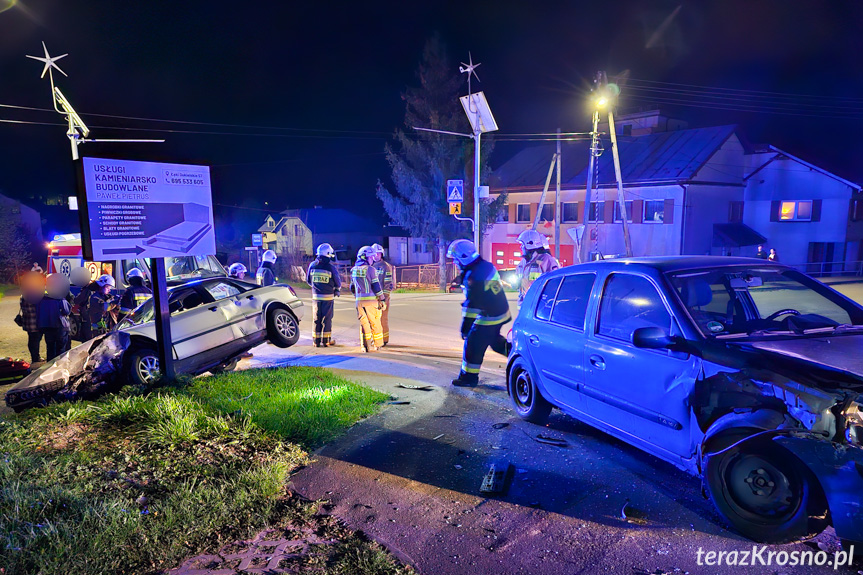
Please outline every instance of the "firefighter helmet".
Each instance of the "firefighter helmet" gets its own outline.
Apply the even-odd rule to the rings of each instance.
[[[372,246],[362,246],[358,251],[357,255],[358,259],[362,259],[370,263],[373,261],[374,257],[377,252]]]
[[[447,256],[449,259],[453,259],[462,267],[466,266],[478,259],[479,255],[473,242],[465,239],[459,239],[451,243],[448,249]]]
[[[100,275],[95,281],[100,287],[104,287],[108,284],[111,288],[115,287],[115,281],[111,275],[107,274]]]
[[[243,274],[247,273],[247,268],[241,262],[237,262],[230,265],[228,269],[229,275],[232,277],[239,278],[242,276],[239,274]]]
[[[130,279],[134,277],[143,278],[145,277],[143,272],[138,268],[136,267],[132,267],[127,273],[127,279]]]
[[[273,250],[267,249],[269,250],[265,250],[262,256],[262,261],[266,263],[266,262],[275,264],[277,258],[276,254]]]
[[[334,257],[335,252],[332,246],[328,243],[322,243],[317,247],[316,254],[317,256]]]
[[[520,233],[518,237],[518,241],[521,245],[524,252],[541,248],[544,244],[543,235],[533,229],[529,229]]]

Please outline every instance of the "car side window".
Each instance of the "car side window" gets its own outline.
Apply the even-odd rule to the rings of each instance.
[[[205,302],[203,298],[196,290],[190,288],[185,290],[178,291],[173,293],[170,299],[169,307],[171,315],[192,309],[201,305]]]
[[[539,300],[536,308],[535,315],[537,319],[547,320],[550,318],[555,299],[556,294],[562,278],[558,277],[547,281],[539,297]]]
[[[557,295],[551,318],[553,322],[583,330],[587,312],[588,303],[595,279],[595,274],[588,273],[566,276]]]
[[[241,293],[239,289],[233,285],[222,281],[205,285],[204,288],[216,301],[237,295]]]
[[[655,287],[644,277],[622,273],[615,273],[610,276],[603,289],[597,334],[628,342],[632,342],[632,334],[636,329],[644,327],[659,327],[669,330],[671,326],[671,317]]]

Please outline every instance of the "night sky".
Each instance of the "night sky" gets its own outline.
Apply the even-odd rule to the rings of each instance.
[[[326,205],[380,217],[382,208],[374,196],[374,181],[390,176],[382,149],[405,115],[400,93],[413,83],[423,44],[437,31],[449,47],[454,75],[471,50],[481,83],[503,134],[586,130],[590,119],[583,104],[595,70],[624,75],[622,111],[658,103],[673,116],[687,120],[692,127],[737,123],[749,141],[769,143],[858,182],[863,180],[859,131],[863,117],[863,33],[863,3],[853,0],[799,2],[791,0],[532,2],[497,1],[299,2],[0,0],[0,119],[59,124],[53,126],[1,123],[0,192],[16,197],[48,193],[71,194],[73,183],[69,146],[58,114],[7,107],[51,108],[48,79],[39,80],[42,65],[24,54],[41,56],[43,39],[52,55],[70,54],[57,63],[70,76],[54,78],[97,137],[167,138],[167,144],[113,146],[87,143],[81,153],[213,165],[215,203],[261,209]],[[495,167],[531,141],[499,141],[491,167]],[[95,114],[190,122],[194,124],[100,117]],[[209,133],[167,133],[156,129]]]

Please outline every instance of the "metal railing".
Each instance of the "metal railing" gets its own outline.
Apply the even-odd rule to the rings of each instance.
[[[785,264],[810,276],[821,277],[844,276],[863,276],[863,261],[841,261],[837,262],[811,262],[795,264]]]
[[[437,263],[408,266],[400,266],[395,268],[395,278],[396,288],[437,288],[439,285],[439,267]],[[454,264],[448,262],[446,268],[446,274],[445,279],[448,284],[458,273]]]

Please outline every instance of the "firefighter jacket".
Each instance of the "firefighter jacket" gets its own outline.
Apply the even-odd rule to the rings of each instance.
[[[142,278],[133,277],[129,280],[131,285],[125,290],[120,301],[120,313],[127,314],[152,297],[152,291],[145,286]]]
[[[334,297],[339,294],[341,286],[341,279],[338,270],[333,266],[329,257],[325,256],[318,256],[309,266],[307,277],[307,282],[312,289],[312,301],[333,301]]]
[[[261,286],[269,286],[275,284],[276,280],[273,263],[268,262],[263,262],[260,267],[258,267],[256,274],[256,282]]]
[[[528,258],[523,258],[519,263],[516,270],[519,280],[519,291],[518,302],[520,306],[527,291],[535,280],[545,273],[558,269],[560,266],[559,261],[545,249],[538,249],[533,251]]]
[[[91,324],[95,325],[100,324],[103,320],[107,320],[108,312],[115,300],[115,296],[111,294],[104,294],[100,291],[92,291],[89,299],[87,309],[88,318]]]
[[[388,294],[392,292],[394,288],[394,266],[384,259],[382,259],[373,265],[377,272],[380,283],[384,293]]]
[[[462,285],[465,301],[462,305],[463,315],[462,334],[466,335],[472,325],[496,325],[503,324],[511,320],[508,303],[497,269],[489,262],[481,258],[464,267]]]
[[[358,260],[355,265],[351,270],[351,290],[354,294],[357,303],[368,301],[374,301],[383,297],[383,292],[375,268],[363,260]]]

